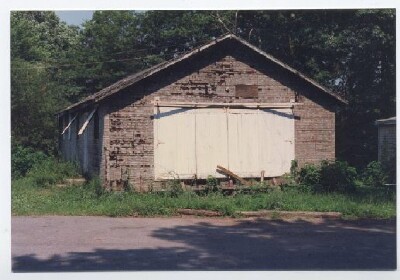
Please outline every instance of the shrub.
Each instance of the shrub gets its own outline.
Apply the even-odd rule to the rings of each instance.
[[[357,176],[357,172],[355,168],[348,165],[348,163],[344,161],[335,161],[331,162],[327,161],[322,161],[321,165],[320,185],[324,191],[328,191],[329,192],[333,191],[344,192],[351,192],[355,190],[356,183],[355,183]]]
[[[364,170],[362,175],[364,184],[368,186],[375,187],[383,187],[387,179],[387,176],[381,163],[377,161],[371,161]]]
[[[307,165],[300,169],[297,181],[301,185],[303,190],[306,191],[313,190],[313,191],[336,192],[350,192],[355,190],[355,182],[357,175],[357,170],[353,167],[349,166],[347,162],[339,161],[322,161],[319,166],[315,165]]]
[[[302,168],[300,170],[298,174],[298,182],[305,185],[312,186],[319,184],[321,179],[321,171],[319,166],[307,164]]]
[[[27,174],[27,177],[30,177],[37,186],[48,186],[60,182],[62,182],[65,178],[77,176],[78,174],[78,170],[77,166],[72,163],[60,161],[52,157],[50,157],[45,160],[36,164],[31,168]]]
[[[18,145],[13,146],[11,153],[11,164],[12,178],[15,179],[25,176],[28,171],[34,166],[42,162],[48,158],[44,153],[40,151],[36,151],[31,148]]]

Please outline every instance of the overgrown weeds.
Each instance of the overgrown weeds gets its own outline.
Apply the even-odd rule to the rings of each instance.
[[[12,178],[13,180],[25,177],[31,182],[31,186],[42,187],[50,186],[61,182],[66,178],[79,176],[78,167],[76,164],[63,161],[55,157],[46,155],[42,152],[33,150],[32,148],[15,145],[12,149],[12,158],[11,162],[12,172]]]
[[[47,214],[60,215],[95,215],[118,216],[167,216],[176,214],[177,209],[184,208],[212,210],[219,211],[225,215],[234,217],[238,211],[276,210],[297,211],[338,211],[349,217],[372,218],[395,218],[396,209],[394,192],[386,192],[384,188],[359,187],[354,193],[322,193],[304,192],[295,187],[284,187],[282,191],[270,189],[266,192],[239,192],[234,195],[225,195],[221,192],[211,192],[207,194],[198,194],[193,191],[184,191],[174,192],[172,196],[170,192],[150,193],[126,192],[106,192],[97,178],[82,186],[72,186],[60,188],[53,186],[46,188],[32,188],[32,179],[28,177],[13,181],[12,188],[12,214],[17,215],[43,215]]]
[[[296,211],[338,211],[349,217],[376,218],[394,218],[396,213],[395,196],[395,188],[380,187],[384,182],[385,177],[381,168],[377,163],[371,163],[359,177],[355,169],[342,162],[323,162],[319,165],[307,165],[300,169],[294,163],[285,184],[278,188],[269,185],[265,182],[253,182],[250,188],[238,188],[233,195],[227,195],[221,190],[218,179],[210,176],[205,182],[206,186],[204,191],[200,192],[189,191],[184,189],[179,179],[175,179],[168,182],[163,192],[140,193],[135,191],[128,181],[122,192],[108,192],[103,186],[99,178],[94,178],[83,186],[76,186],[56,187],[57,183],[62,182],[65,178],[79,175],[77,166],[48,157],[34,164],[25,176],[12,181],[12,211],[14,215],[38,215],[42,214],[79,215],[136,216],[174,215],[179,208],[203,209],[219,211],[227,216],[235,216],[238,211],[277,210]]]
[[[27,177],[32,179],[35,186],[43,187],[47,187],[54,184],[62,182],[66,178],[79,176],[78,169],[76,165],[72,163],[68,162],[64,162],[59,160],[55,158],[50,157],[35,165],[31,168],[27,174]]]
[[[183,193],[184,192],[183,188],[179,179],[172,179],[174,180],[170,180],[167,185],[167,192],[164,193],[168,195],[171,197],[177,197]]]

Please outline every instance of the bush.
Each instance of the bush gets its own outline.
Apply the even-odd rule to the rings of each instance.
[[[15,179],[25,176],[30,169],[35,165],[39,164],[44,161],[48,158],[44,153],[40,151],[36,151],[31,148],[17,145],[12,148],[11,155],[11,166],[12,178]]]
[[[36,186],[41,186],[45,187],[59,182],[62,182],[65,178],[78,176],[79,175],[77,166],[72,163],[60,161],[52,157],[50,157],[45,160],[36,164],[31,168],[27,174],[27,178],[28,177],[32,179]]]
[[[357,170],[353,167],[349,166],[347,162],[339,161],[322,161],[319,166],[315,165],[307,165],[300,169],[299,173],[297,180],[305,191],[310,189],[314,191],[333,192],[351,192],[355,190],[356,183],[355,183],[357,176]]]
[[[321,173],[320,184],[324,191],[328,191],[329,192],[333,191],[344,192],[351,192],[355,190],[357,174],[357,170],[353,167],[349,166],[347,162],[343,161],[332,161],[334,162],[323,161],[321,164]]]
[[[377,161],[371,161],[364,170],[362,176],[363,176],[362,180],[365,185],[373,187],[383,187],[385,183],[387,180],[387,176],[381,163]]]
[[[319,184],[321,179],[321,170],[319,166],[307,164],[302,168],[300,170],[298,174],[298,181],[302,184],[310,186],[313,186]]]

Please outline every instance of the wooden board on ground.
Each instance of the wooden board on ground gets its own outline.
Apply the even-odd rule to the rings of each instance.
[[[233,178],[237,180],[242,184],[249,187],[250,183],[237,175],[231,171],[219,165],[217,165],[217,172],[224,174]]]

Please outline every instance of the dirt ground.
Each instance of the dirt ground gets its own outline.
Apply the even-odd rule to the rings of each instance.
[[[294,219],[288,220],[213,218],[184,217],[164,218],[120,218],[98,217],[43,216],[39,217],[12,217],[12,263],[14,272],[41,271],[57,271],[180,270],[392,270],[396,268],[396,221],[384,221],[374,220],[352,221],[318,219],[298,220]]]

